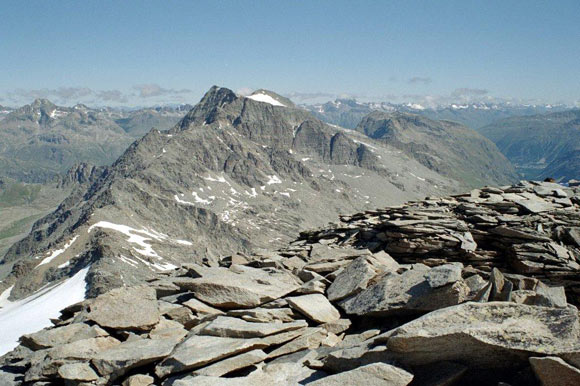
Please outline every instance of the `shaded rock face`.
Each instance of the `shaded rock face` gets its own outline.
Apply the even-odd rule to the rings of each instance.
[[[576,294],[578,269],[570,265],[578,259],[578,248],[564,228],[556,231],[548,224],[574,227],[580,208],[578,203],[559,207],[562,194],[549,185],[536,183],[503,188],[488,188],[460,196],[429,200],[343,217],[343,223],[302,233],[301,237],[279,250],[223,257],[214,264],[185,264],[171,272],[155,274],[143,285],[116,289],[63,310],[53,327],[22,337],[20,346],[0,359],[0,378],[5,384],[83,382],[106,385],[290,384],[336,385],[341,384],[459,384],[482,385],[505,383],[512,385],[576,384],[580,370],[580,325]],[[533,256],[551,260],[533,275],[513,272],[512,254],[495,254],[489,261],[479,257],[488,255],[484,230],[499,245],[520,240],[532,250],[547,246],[551,254]],[[517,195],[552,207],[540,217],[517,203],[518,213],[510,203]],[[390,242],[399,243],[408,239],[425,243],[414,249],[389,254]],[[561,282],[553,266],[568,266],[566,280]],[[568,198],[578,193],[572,189],[563,189]],[[494,213],[499,207],[512,213]]]
[[[487,183],[500,184],[511,183],[517,180],[517,175],[513,167],[493,143],[473,130],[459,124],[447,121],[435,121],[428,118],[413,114],[400,112],[390,113],[376,111],[363,118],[356,129],[375,139],[386,142],[418,159],[425,166],[442,174],[468,181],[470,187],[477,187]]]

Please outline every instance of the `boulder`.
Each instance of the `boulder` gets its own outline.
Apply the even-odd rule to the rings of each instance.
[[[138,374],[137,374],[127,378],[122,384],[122,386],[149,386],[154,385],[154,378],[148,375]]]
[[[578,313],[576,307],[560,308],[537,307],[506,302],[492,302],[488,303],[467,303],[431,312],[396,329],[387,341],[388,350],[392,353],[397,353],[403,363],[411,365],[427,364],[442,361],[456,361],[475,368],[490,368],[513,367],[526,362],[528,357],[540,354],[555,355],[575,350],[578,345],[579,328]]]
[[[367,287],[369,281],[377,275],[378,269],[372,264],[370,259],[366,256],[361,256],[350,263],[336,278],[327,291],[329,300],[333,302],[358,293]]]
[[[370,386],[379,386],[383,385],[398,386],[404,386],[409,384],[413,379],[413,375],[402,369],[386,363],[375,363],[364,366],[348,371],[325,377],[308,384],[314,386],[337,386],[362,384]]]
[[[463,265],[460,263],[451,263],[438,266],[432,268],[425,274],[425,278],[431,288],[437,288],[445,286],[445,285],[454,283],[462,279],[462,273]]]
[[[50,329],[45,329],[35,333],[22,336],[20,341],[23,346],[30,348],[34,350],[38,350],[66,344],[79,340],[106,336],[110,335],[104,330],[98,326],[90,326],[84,323],[75,323],[73,324],[67,325]]]
[[[470,289],[461,278],[454,283],[435,288],[431,286],[426,278],[432,269],[422,264],[414,264],[412,268],[400,274],[394,273],[388,274],[382,277],[374,284],[359,294],[339,302],[340,307],[349,315],[363,315],[376,316],[400,313],[412,313],[428,311],[458,304],[467,301]]]
[[[153,288],[146,286],[138,286],[136,287],[125,287],[114,289],[104,294],[97,297],[89,306],[86,312],[86,318],[94,322],[103,327],[121,330],[149,330],[158,323],[160,317],[156,293]]]
[[[164,358],[170,355],[173,349],[181,338],[168,338],[160,340],[140,339],[129,342],[125,342],[109,350],[103,351],[93,357],[91,362],[101,376],[106,376],[112,381],[123,375],[134,368],[140,367]]]
[[[258,349],[259,350],[254,350],[229,358],[223,360],[195,371],[192,373],[197,375],[214,376],[218,377],[229,373],[233,371],[241,369],[263,361],[268,357],[263,351]]]
[[[298,289],[302,285],[292,275],[286,272],[274,269],[260,269],[243,266],[233,265],[229,268],[212,268],[203,272],[204,276],[197,278],[188,278],[178,279],[174,282],[183,289],[193,291],[197,299],[216,307],[224,309],[253,308],[270,301],[274,300]]]
[[[221,337],[242,338],[249,338],[262,337],[307,327],[308,323],[304,320],[300,320],[287,323],[259,323],[249,322],[233,317],[223,316],[219,316],[201,330],[201,334]]]
[[[340,313],[328,300],[324,295],[318,294],[311,294],[287,298],[288,304],[295,310],[306,316],[308,318],[318,323],[326,323],[333,322],[340,319]]]
[[[165,377],[173,373],[194,369],[213,363],[225,358],[248,351],[268,347],[259,338],[247,339],[207,336],[200,335],[192,335],[176,347],[173,352],[164,359],[160,364],[156,366],[155,373],[161,378]]]
[[[529,361],[536,376],[543,386],[575,386],[580,385],[580,369],[572,366],[559,357],[530,357]]]
[[[99,377],[98,375],[89,364],[85,362],[81,363],[77,362],[78,363],[68,363],[61,366],[58,370],[58,374],[62,379],[70,381],[78,381],[89,382],[97,380]]]

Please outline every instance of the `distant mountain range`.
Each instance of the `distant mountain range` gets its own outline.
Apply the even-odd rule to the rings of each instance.
[[[152,128],[166,129],[173,126],[192,106],[154,108],[129,111],[106,108],[102,109],[93,109],[83,105],[68,107],[57,106],[46,99],[38,99],[31,104],[15,109],[0,108],[0,177],[8,177],[25,182],[48,182],[65,172],[77,162],[88,162],[98,165],[106,165],[111,163],[134,141],[142,136]]]
[[[371,114],[355,131],[326,124],[281,96],[263,89],[245,98],[225,88],[212,87],[200,102],[168,131],[152,130],[135,142],[109,168],[79,165],[68,174],[67,180],[73,183],[72,192],[54,212],[36,222],[29,235],[9,249],[0,266],[0,292],[12,285],[11,296],[17,298],[27,295],[49,282],[72,276],[80,270],[90,266],[87,276],[88,294],[95,295],[114,287],[139,283],[155,272],[170,270],[184,262],[217,263],[221,255],[234,251],[245,252],[277,246],[297,235],[299,230],[325,224],[336,219],[339,213],[349,213],[462,190],[470,186],[507,184],[517,178],[513,169],[493,144],[474,131],[458,124],[441,123],[413,114]],[[61,111],[51,107],[37,114],[26,114],[26,122],[35,117],[33,128],[39,131]],[[123,133],[111,126],[107,131],[111,138],[122,138]],[[73,116],[90,121],[90,114],[79,114]],[[68,115],[76,114],[73,107]]]
[[[353,99],[338,99],[323,104],[301,105],[320,119],[326,122],[349,128],[355,128],[363,117],[374,111],[391,112],[407,112],[422,115],[435,120],[448,120],[460,123],[474,129],[488,125],[495,121],[506,118],[516,116],[532,115],[562,111],[570,108],[564,105],[523,105],[507,103],[460,103],[432,108],[416,103],[397,104],[385,102],[359,102]]]
[[[479,129],[479,132],[494,142],[525,178],[534,179],[540,179],[551,177],[561,181],[580,178],[580,108],[561,112],[523,117],[514,117],[499,121]]]

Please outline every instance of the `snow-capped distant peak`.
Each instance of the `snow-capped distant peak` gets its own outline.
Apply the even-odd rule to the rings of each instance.
[[[248,98],[259,102],[268,103],[275,106],[278,106],[287,107],[271,96],[264,93],[257,93],[246,97]]]

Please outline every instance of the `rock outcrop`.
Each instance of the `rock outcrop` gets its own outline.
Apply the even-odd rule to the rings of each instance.
[[[74,385],[224,385],[301,384],[326,385],[350,384],[439,384],[577,385],[580,369],[580,328],[578,304],[580,246],[573,236],[580,226],[579,191],[536,182],[501,188],[484,188],[465,195],[427,200],[343,217],[340,224],[301,233],[301,237],[278,251],[223,257],[216,263],[186,264],[170,272],[160,273],[141,286],[116,289],[63,310],[53,327],[22,337],[19,346],[1,359],[0,380],[6,385],[62,383]]]

